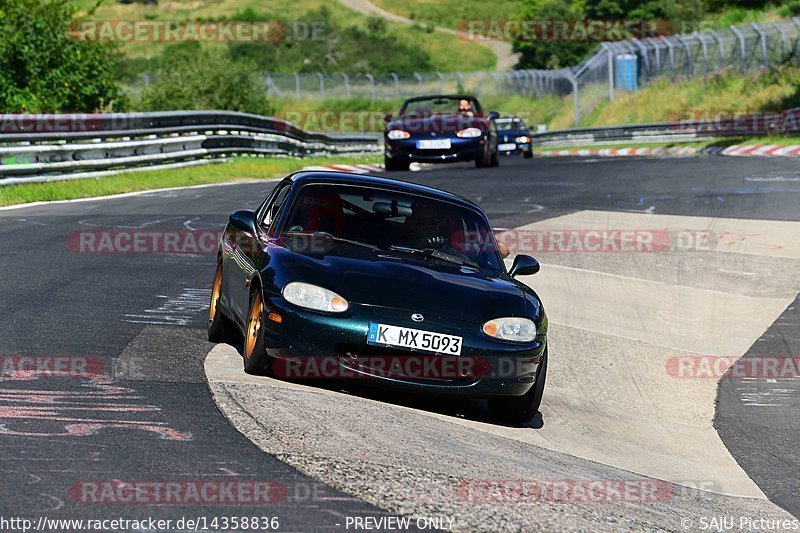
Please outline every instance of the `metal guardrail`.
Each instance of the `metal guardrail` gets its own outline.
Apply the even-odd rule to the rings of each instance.
[[[794,108],[778,114],[770,113],[715,120],[677,121],[654,123],[580,128],[533,134],[534,144],[539,147],[563,147],[628,143],[632,144],[654,142],[689,142],[713,138],[761,136],[773,133],[795,135],[800,134],[800,108]]]
[[[240,155],[305,157],[305,156],[380,152],[382,148],[379,135],[366,133],[314,133],[301,130],[293,124],[278,119],[243,113],[216,111],[173,111],[153,113],[114,114],[0,115],[0,186],[12,183],[46,181],[101,175],[146,167],[169,168]]]

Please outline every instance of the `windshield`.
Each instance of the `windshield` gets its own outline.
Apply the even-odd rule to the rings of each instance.
[[[391,251],[429,262],[446,262],[496,270],[501,270],[498,253],[489,225],[477,211],[431,198],[367,187],[324,184],[309,184],[298,191],[283,226],[285,235],[315,234],[337,245],[333,248],[327,248],[326,253],[345,255],[364,252],[365,247],[378,251]]]
[[[497,129],[499,131],[522,131],[526,130],[526,127],[524,121],[520,119],[515,119],[511,120],[500,120],[496,121]]]
[[[481,109],[477,102],[471,98],[447,97],[437,97],[435,98],[430,98],[410,100],[405,102],[399,114],[401,117],[406,116],[422,117],[446,115],[459,115],[468,117],[481,116]]]

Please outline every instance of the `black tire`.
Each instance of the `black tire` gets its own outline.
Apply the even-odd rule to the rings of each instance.
[[[524,152],[523,155],[524,158],[533,158],[533,154],[532,150],[528,152]]]
[[[410,161],[399,161],[385,156],[384,161],[384,169],[387,171],[400,171],[409,170],[410,165]]]
[[[495,396],[489,399],[488,404],[490,414],[495,418],[501,421],[514,424],[523,424],[533,419],[538,411],[541,404],[546,380],[547,366],[547,348],[545,348],[542,361],[538,369],[535,384],[525,395],[519,396]]]
[[[482,156],[475,160],[475,164],[477,168],[485,168],[491,166],[491,154],[489,150],[488,144],[486,144]]]
[[[490,160],[490,166],[494,167],[498,167],[499,165],[499,151],[495,149],[492,153]]]
[[[208,341],[218,343],[230,343],[237,341],[236,329],[228,317],[226,317],[220,306],[220,299],[222,292],[222,265],[220,262],[217,266],[212,284],[212,291],[211,300],[209,305],[208,326]]]
[[[243,350],[244,370],[247,374],[260,375],[271,375],[273,359],[266,354],[264,335],[266,309],[264,305],[262,290],[257,286],[250,298],[245,329],[245,338]]]

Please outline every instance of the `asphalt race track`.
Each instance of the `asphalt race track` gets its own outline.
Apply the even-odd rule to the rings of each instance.
[[[799,380],[757,375],[719,381],[720,376],[674,375],[674,358],[800,357],[800,322],[797,309],[800,276],[800,171],[790,159],[716,157],[632,158],[503,159],[499,168],[446,167],[392,175],[446,189],[478,202],[497,228],[532,230],[654,229],[696,238],[661,253],[532,252],[542,260],[542,272],[525,280],[541,293],[551,318],[553,362],[541,414],[529,427],[507,428],[485,419],[480,406],[443,405],[335,386],[287,388],[251,381],[229,386],[209,384],[205,321],[214,253],[110,253],[80,247],[82,236],[105,232],[196,232],[220,230],[231,211],[256,207],[274,184],[263,182],[164,191],[123,197],[0,210],[0,299],[5,305],[0,331],[0,440],[4,487],[0,497],[0,517],[94,518],[278,516],[281,531],[344,530],[347,517],[461,513],[464,509],[429,500],[418,505],[410,495],[397,493],[402,483],[424,491],[439,467],[454,478],[555,479],[615,479],[625,475],[664,479],[681,487],[674,505],[617,507],[620,518],[596,529],[680,529],[681,510],[694,517],[738,510],[788,517],[762,497],[800,518]],[[587,529],[610,514],[607,506],[552,502],[521,513],[515,505],[483,506],[455,526],[459,529]],[[248,493],[221,504],[207,497],[170,504],[143,497],[125,501],[114,488],[142,483],[220,483],[266,483],[270,504],[253,505]],[[337,452],[357,464],[378,465],[365,480],[353,472],[323,470]],[[365,436],[350,449],[332,449],[330,439]],[[458,465],[449,465],[435,433],[461,459]],[[374,435],[396,431],[394,437],[366,450]],[[26,373],[28,361],[63,365]],[[513,454],[535,458],[520,471]],[[325,396],[325,409],[302,403]],[[698,235],[712,232],[714,242],[699,244]],[[274,428],[297,424],[290,434]],[[359,422],[359,408],[373,417]],[[360,459],[360,452],[385,456]],[[239,379],[228,373],[220,381]]]

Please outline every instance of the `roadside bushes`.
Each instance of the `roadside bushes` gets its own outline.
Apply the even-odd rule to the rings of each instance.
[[[170,47],[160,61],[160,66],[156,72],[154,85],[143,91],[135,107],[149,111],[169,110],[214,109],[270,115],[275,112],[267,97],[264,79],[255,63],[245,59],[231,60],[227,49],[203,48],[197,43],[188,43]]]

